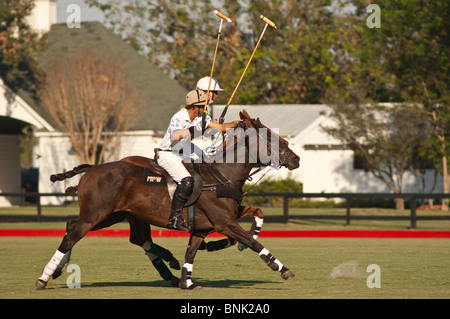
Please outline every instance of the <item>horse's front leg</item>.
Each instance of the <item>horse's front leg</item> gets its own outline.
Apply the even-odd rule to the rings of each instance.
[[[230,237],[235,238],[238,242],[242,243],[254,251],[258,253],[261,258],[272,270],[280,272],[283,279],[287,280],[293,278],[295,275],[277,259],[263,246],[257,241],[253,238],[235,221],[230,221],[222,223],[217,223],[214,225],[216,231]]]
[[[182,268],[180,286],[183,289],[200,289],[201,287],[193,282],[192,279],[193,263],[198,249],[204,239],[204,236],[193,234],[191,234],[187,250],[185,256],[185,262]]]
[[[251,227],[249,234],[252,238],[256,240],[258,237],[262,227],[264,221],[264,217],[263,213],[261,209],[256,207],[244,206],[240,205],[238,209],[238,215],[237,219],[248,216],[254,216],[254,220]],[[241,251],[247,248],[247,246],[239,242],[238,249]]]

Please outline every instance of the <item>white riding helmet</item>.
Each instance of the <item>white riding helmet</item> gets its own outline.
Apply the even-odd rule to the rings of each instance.
[[[211,77],[207,76],[202,78],[197,82],[197,89],[200,89],[204,91],[208,91],[208,87],[210,78]],[[224,91],[224,90],[220,88],[218,81],[214,78],[211,79],[210,87],[210,91]]]

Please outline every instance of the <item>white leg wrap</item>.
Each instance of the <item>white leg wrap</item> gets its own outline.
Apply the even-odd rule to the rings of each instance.
[[[41,276],[39,279],[45,282],[48,282],[50,278],[53,274],[60,263],[65,254],[64,254],[58,250],[57,250],[49,262],[45,267]]]
[[[192,272],[193,268],[193,264],[187,263],[186,262],[183,266],[187,271],[186,283],[186,287],[190,287],[193,283],[191,277]]]
[[[263,223],[263,219],[258,217],[255,217],[256,226],[258,227],[262,227]]]
[[[187,263],[186,263],[183,265],[184,269],[185,267],[187,271],[192,273],[193,269],[193,264]]]
[[[276,258],[274,262],[278,265],[278,271],[281,271],[284,265],[277,259]]]
[[[264,248],[260,251],[259,256],[263,258],[262,259],[266,261],[270,267],[274,270],[281,271],[283,267],[283,265],[279,260],[272,256],[268,250]],[[276,264],[278,268],[272,268],[275,267],[274,264]]]
[[[265,255],[269,255],[270,253],[267,249],[263,248],[259,253],[259,256]]]
[[[253,239],[257,239],[261,230],[261,228],[263,224],[263,219],[258,217],[255,217],[255,228],[253,236]]]

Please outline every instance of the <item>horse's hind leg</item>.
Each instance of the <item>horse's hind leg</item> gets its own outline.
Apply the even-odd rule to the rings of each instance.
[[[65,268],[68,264],[70,260],[71,254],[71,250],[68,250],[64,255],[64,256],[59,264],[55,270],[55,271],[52,276],[53,279],[57,279],[63,272]],[[77,221],[76,219],[72,219],[72,220],[67,221],[66,228],[66,233],[68,233],[70,229],[74,227]]]
[[[81,220],[74,220],[70,224],[68,223],[67,231],[59,247],[54,254],[50,260],[44,268],[43,272],[39,278],[36,282],[37,289],[44,289],[46,286],[51,276],[54,274],[58,267],[62,262],[64,257],[80,239],[84,237],[88,231],[92,228],[92,224],[80,221]]]
[[[127,215],[130,226],[130,242],[143,248],[146,254],[162,278],[167,281],[171,282],[172,286],[178,286],[180,280],[172,274],[172,273],[168,268],[163,261],[169,262],[170,267],[174,269],[180,269],[180,264],[170,251],[152,242],[150,227],[148,224],[142,222],[131,215]]]

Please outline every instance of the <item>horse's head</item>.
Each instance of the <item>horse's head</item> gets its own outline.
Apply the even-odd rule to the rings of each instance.
[[[259,118],[253,120],[245,110],[244,110],[239,113],[242,123],[241,125],[246,129],[253,128],[257,135],[256,141],[258,145],[253,145],[257,150],[259,161],[264,164],[271,165],[282,166],[286,167],[290,170],[297,169],[300,165],[300,158],[289,147],[289,142],[261,123]],[[267,154],[266,158],[261,161],[262,154]]]

